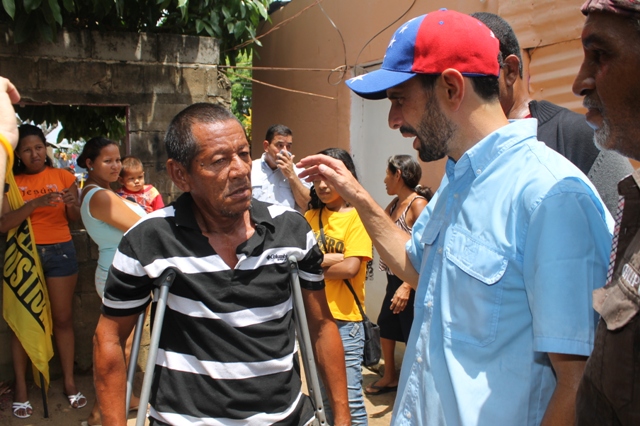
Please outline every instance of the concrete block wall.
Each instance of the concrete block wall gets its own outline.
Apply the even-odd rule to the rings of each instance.
[[[211,102],[230,106],[230,83],[216,67],[219,60],[219,42],[213,38],[163,34],[115,33],[83,31],[76,32],[62,31],[55,43],[42,42],[14,45],[10,30],[0,27],[0,75],[7,77],[18,87],[24,103],[47,104],[123,106],[127,108],[127,138],[121,142],[121,152],[138,156],[144,164],[146,180],[158,188],[167,204],[180,194],[166,174],[165,163],[164,134],[172,117],[185,107],[196,102]],[[80,225],[73,225],[73,239],[78,252],[80,269],[74,302],[74,321],[76,333],[76,364],[78,371],[91,371],[92,338],[99,314],[100,302],[94,288],[94,275],[98,253],[97,248]],[[7,380],[13,376],[10,354],[10,332],[5,322],[0,321],[0,357],[0,380]],[[55,357],[51,365],[53,375],[59,374],[59,363]],[[0,236],[0,259],[4,259],[4,236]],[[97,135],[85,135],[87,139]]]

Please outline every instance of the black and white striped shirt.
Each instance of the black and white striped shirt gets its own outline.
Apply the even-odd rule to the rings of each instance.
[[[299,262],[301,287],[310,290],[323,291],[322,256],[309,225],[300,214],[290,209],[254,200],[249,214],[256,228],[253,236],[237,248],[238,264],[232,269],[217,255],[196,223],[192,198],[187,192],[171,205],[148,215],[126,233],[115,256],[106,285],[102,309],[106,315],[121,316],[137,314],[149,304],[153,281],[168,267],[177,268],[177,276],[170,290],[151,392],[151,410],[152,424],[250,425],[267,424],[292,425],[305,424],[313,417],[313,410],[307,397],[301,393],[301,383],[292,313],[292,297],[289,285],[288,255],[294,254]]]

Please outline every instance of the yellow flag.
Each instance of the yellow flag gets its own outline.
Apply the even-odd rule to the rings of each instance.
[[[49,384],[49,362],[53,355],[52,338],[52,321],[48,295],[43,272],[39,257],[36,250],[35,240],[29,217],[17,227],[8,232],[3,272],[3,316],[6,321],[20,341],[32,362],[34,370],[34,378],[37,384],[41,386],[38,372],[43,374],[45,391]],[[9,185],[8,197],[11,208],[15,210],[21,207],[24,203],[11,170],[6,172],[6,181]]]

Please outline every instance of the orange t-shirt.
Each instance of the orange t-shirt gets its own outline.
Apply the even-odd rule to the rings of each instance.
[[[40,207],[34,210],[30,217],[36,242],[36,244],[53,244],[71,241],[71,237],[65,208],[65,204],[61,202],[55,207]],[[44,171],[36,174],[22,174],[15,176],[15,179],[24,201],[27,202],[51,192],[59,192],[75,183],[75,176],[69,172],[63,169],[58,169],[47,166]]]

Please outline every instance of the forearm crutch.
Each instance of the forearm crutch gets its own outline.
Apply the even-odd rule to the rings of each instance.
[[[139,406],[136,421],[136,426],[144,426],[145,423],[150,392],[158,349],[169,289],[173,282],[176,276],[176,272],[172,267],[163,272],[161,276],[154,281],[154,303],[157,301],[150,340],[148,356],[145,371],[141,392]],[[136,361],[133,357],[133,348],[132,353],[129,371],[132,371],[131,364],[135,364]],[[138,337],[136,353],[139,351],[140,337]],[[140,318],[137,325],[140,325]]]
[[[316,415],[316,424],[327,425],[326,417],[323,403],[315,360],[309,332],[307,318],[302,296],[299,279],[298,266],[295,256],[291,255],[288,258],[290,267],[291,277],[291,285],[293,297],[293,303],[294,307],[293,311],[296,330],[303,362],[303,366],[306,377],[308,391],[315,409]]]
[[[126,402],[126,411],[128,414],[130,407],[130,403],[133,390],[133,384],[135,375],[135,371],[139,354],[140,345],[146,312],[146,311],[141,312],[138,318],[135,328],[131,352],[130,354],[127,375]]]

